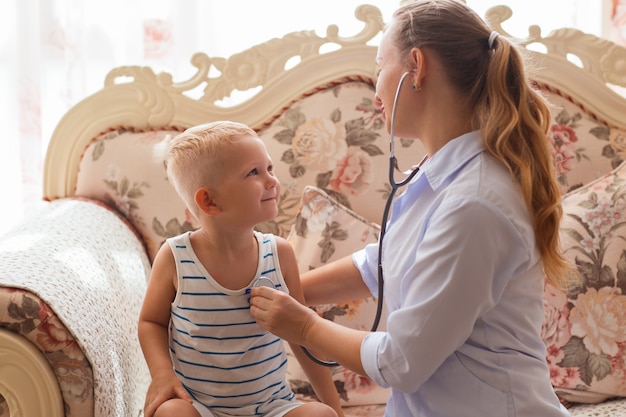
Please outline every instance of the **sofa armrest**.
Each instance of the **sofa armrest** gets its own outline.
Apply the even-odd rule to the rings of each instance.
[[[150,265],[143,245],[132,228],[112,210],[96,202],[71,199],[61,199],[49,203],[39,212],[0,238],[0,326],[26,338],[45,356],[58,381],[67,416],[119,416],[138,415],[142,409],[149,376],[137,339],[137,321],[150,269]]]
[[[0,401],[0,416],[7,417],[13,415],[61,417],[65,416],[62,399],[56,377],[47,361],[38,348],[21,335],[0,327],[0,382],[0,392],[3,397]]]

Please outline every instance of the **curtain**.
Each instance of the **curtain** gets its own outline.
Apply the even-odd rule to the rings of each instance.
[[[611,17],[610,34],[610,38],[615,42],[622,45],[626,46],[626,0],[612,0],[611,10],[610,19]]]
[[[195,51],[205,51],[208,55],[226,57],[264,40],[281,36],[291,31],[310,29],[323,33],[329,24],[339,24],[341,36],[349,36],[358,32],[362,26],[354,17],[354,10],[359,3],[370,3],[380,8],[386,21],[400,0],[318,0],[311,2],[266,0],[1,0],[0,8],[0,118],[3,131],[0,156],[0,175],[4,202],[0,224],[0,234],[31,214],[42,205],[42,176],[46,146],[55,126],[64,113],[83,98],[99,90],[108,71],[120,65],[149,65],[156,70],[173,73],[175,80],[186,80],[194,71],[188,60]],[[524,35],[530,23],[544,24],[536,18],[546,15],[533,12],[528,0],[466,0],[481,14],[491,5],[505,3],[510,5],[520,29],[510,28],[511,33]],[[548,13],[546,22],[558,26],[577,26],[566,13]],[[624,40],[624,2],[613,0],[616,13],[613,22],[621,26],[621,39]],[[577,0],[553,1],[563,10],[570,10],[577,4]]]

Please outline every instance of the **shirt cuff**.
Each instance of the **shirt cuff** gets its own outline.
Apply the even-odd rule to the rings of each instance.
[[[381,332],[372,332],[365,337],[362,342],[360,351],[362,364],[365,372],[369,378],[371,378],[375,383],[384,388],[390,387],[382,374],[378,364],[378,354],[379,346],[383,343],[387,333]]]
[[[355,266],[359,271],[364,282],[374,297],[378,297],[378,289],[377,258],[378,260],[377,251],[377,245],[371,244],[352,254],[352,260]],[[371,265],[374,265],[375,270],[372,270]]]

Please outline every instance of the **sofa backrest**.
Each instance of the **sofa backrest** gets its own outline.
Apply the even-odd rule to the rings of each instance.
[[[59,123],[50,142],[45,164],[44,195],[47,200],[78,197],[100,200],[126,216],[141,236],[151,259],[165,238],[197,226],[166,179],[164,162],[153,157],[153,148],[167,138],[193,125],[219,119],[235,120],[251,125],[266,142],[283,187],[279,217],[259,228],[284,236],[288,234],[300,205],[302,191],[307,186],[316,186],[369,222],[378,223],[389,191],[387,182],[389,139],[378,110],[373,106],[376,47],[371,45],[383,28],[380,11],[373,6],[360,6],[355,14],[364,24],[363,30],[354,36],[342,39],[331,25],[323,38],[311,31],[296,32],[261,44],[225,59],[209,57],[201,53],[194,55],[191,62],[198,70],[188,81],[174,82],[171,74],[155,74],[149,67],[119,67],[109,73],[101,90],[76,105]],[[523,41],[522,45],[543,44],[548,53],[527,50],[536,71],[532,77],[554,105],[553,124],[549,137],[553,144],[563,193],[600,176],[624,159],[624,139],[626,100],[610,89],[605,83],[626,84],[626,76],[619,65],[625,51],[611,43],[568,29],[543,38],[537,34]],[[402,168],[406,169],[421,159],[423,152],[420,142],[397,140],[395,147]],[[228,107],[219,103],[235,91],[249,91],[261,90],[239,104]],[[500,8],[494,8],[486,15],[490,25],[504,35],[499,16],[505,16]],[[578,54],[584,64],[581,68],[565,59],[568,51]],[[216,77],[207,75],[212,68],[221,74]],[[335,50],[324,52],[331,45]]]

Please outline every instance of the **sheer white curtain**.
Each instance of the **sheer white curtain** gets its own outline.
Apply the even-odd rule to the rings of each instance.
[[[361,26],[353,14],[355,7],[364,2],[378,6],[387,20],[400,0],[318,0],[311,2],[274,0],[0,0],[0,119],[3,132],[0,144],[0,178],[3,206],[0,216],[0,234],[41,205],[43,159],[48,140],[57,122],[68,109],[82,99],[100,88],[107,72],[114,67],[122,65],[150,65],[158,71],[170,71],[178,81],[188,78],[193,70],[188,60],[195,51],[203,51],[213,56],[227,56],[262,41],[296,30],[312,29],[323,33],[329,24],[339,24],[341,35],[348,36],[358,32]],[[612,2],[615,9],[624,0],[539,0],[466,0],[482,15],[490,5],[507,3],[514,9],[514,17],[507,29],[514,34],[525,35],[530,22],[539,24],[547,30],[563,26],[572,26],[601,35],[605,8]]]

